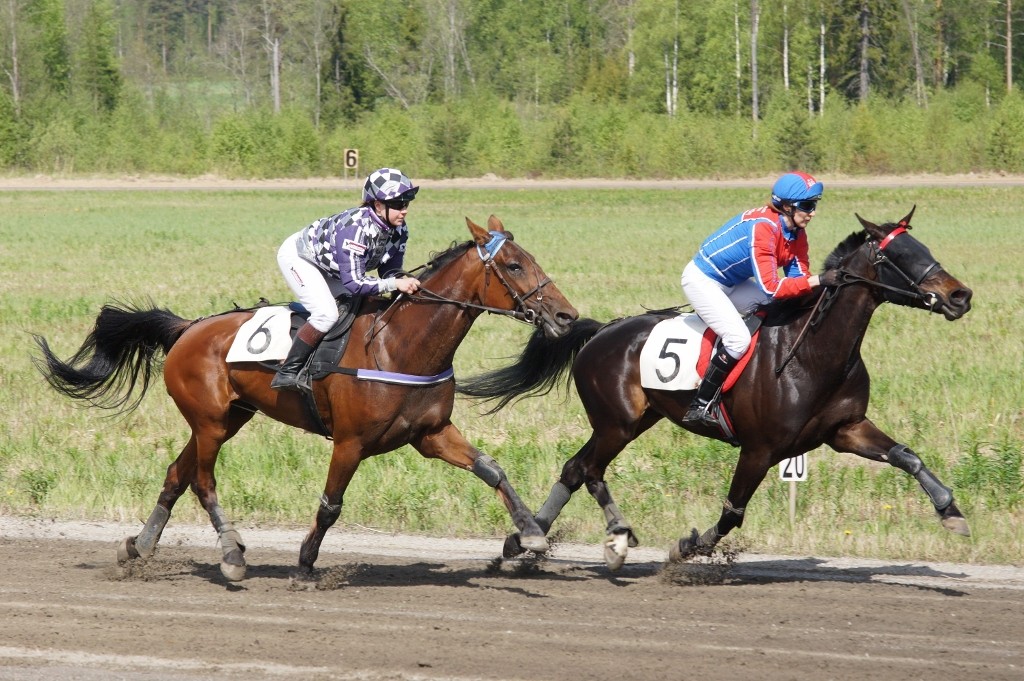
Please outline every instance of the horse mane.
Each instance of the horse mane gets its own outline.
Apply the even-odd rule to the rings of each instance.
[[[453,241],[447,250],[439,252],[431,252],[429,258],[428,262],[424,265],[424,269],[418,278],[422,280],[428,279],[449,263],[466,252],[475,243],[471,240],[460,242]]]
[[[788,323],[812,307],[821,295],[823,289],[818,289],[806,295],[778,300],[773,300],[758,309],[766,314],[763,322],[763,326],[780,326]],[[865,243],[869,236],[866,231],[862,230],[850,234],[834,248],[832,252],[825,258],[824,270],[833,269],[839,267],[843,260]]]
[[[445,251],[437,252],[431,252],[427,263],[423,266],[423,270],[418,277],[421,280],[426,280],[435,274],[453,260],[462,255],[470,248],[476,245],[473,240],[468,240],[464,242],[453,241]],[[505,236],[508,241],[514,241],[514,237],[511,232],[505,231]]]

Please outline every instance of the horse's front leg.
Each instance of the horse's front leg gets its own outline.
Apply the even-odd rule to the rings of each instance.
[[[939,517],[944,528],[954,533],[970,537],[970,531],[966,520],[954,502],[952,490],[944,485],[924,464],[916,453],[907,446],[897,442],[880,430],[868,418],[840,429],[828,444],[837,451],[849,452],[871,460],[885,462],[908,473],[916,479],[929,498]]]
[[[329,528],[335,523],[340,516],[345,492],[362,459],[361,447],[358,441],[335,440],[334,447],[324,491],[320,499],[320,505],[313,525],[302,542],[299,557],[299,577],[304,579],[310,577],[324,537]]]
[[[539,553],[545,553],[549,548],[544,532],[537,523],[508,480],[505,473],[496,460],[475,448],[454,425],[449,422],[442,427],[415,440],[411,444],[424,456],[430,458],[438,458],[454,466],[471,471],[496,491],[509,513],[515,526],[519,529],[521,545],[525,549]]]
[[[702,534],[693,529],[690,535],[682,538],[670,549],[669,560],[675,562],[687,560],[696,555],[710,556],[718,542],[732,530],[741,526],[744,518],[745,508],[770,468],[771,458],[769,452],[755,452],[744,449],[740,454],[727,497],[723,505],[723,510],[717,523]]]

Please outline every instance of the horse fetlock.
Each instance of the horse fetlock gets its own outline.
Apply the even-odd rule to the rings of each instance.
[[[922,488],[928,496],[937,512],[941,513],[953,503],[953,497],[952,490],[944,485],[927,468],[922,467],[920,473],[915,476]]]
[[[244,564],[244,559],[241,558],[247,548],[241,539],[240,533],[232,527],[220,532],[219,536],[222,548],[223,554],[226,560],[229,555],[237,555],[237,560],[242,560],[241,564]]]
[[[483,454],[474,460],[472,467],[472,472],[485,482],[489,486],[496,489],[506,477],[504,472],[493,457]]]

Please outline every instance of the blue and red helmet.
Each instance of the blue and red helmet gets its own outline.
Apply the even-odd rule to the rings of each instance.
[[[783,175],[774,183],[772,190],[772,204],[776,207],[780,207],[785,204],[791,204],[797,201],[820,199],[823,193],[823,184],[807,173],[799,172],[791,172]]]
[[[413,185],[411,180],[400,170],[391,168],[381,168],[371,173],[367,178],[364,184],[362,196],[364,202],[399,200],[412,201],[420,188]]]

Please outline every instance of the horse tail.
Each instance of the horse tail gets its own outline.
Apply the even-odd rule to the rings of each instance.
[[[87,402],[94,406],[126,413],[133,411],[144,397],[152,376],[157,352],[161,349],[165,355],[192,322],[163,309],[154,308],[146,310],[130,305],[106,304],[100,311],[95,326],[76,353],[67,362],[55,357],[44,337],[32,334],[42,356],[33,357],[33,362],[50,385],[63,395]],[[138,384],[139,390],[137,397],[132,397]]]
[[[503,368],[475,376],[458,383],[456,392],[484,401],[498,400],[496,406],[484,413],[493,414],[512,402],[530,396],[539,396],[549,393],[564,374],[567,386],[570,378],[568,370],[579,351],[605,324],[585,318],[574,321],[567,334],[555,339],[549,339],[540,327],[532,334],[517,361]]]

